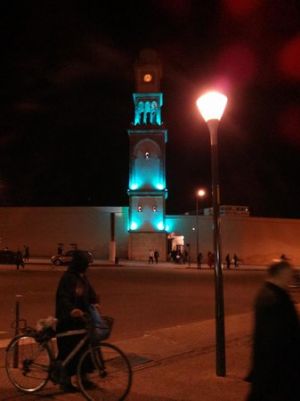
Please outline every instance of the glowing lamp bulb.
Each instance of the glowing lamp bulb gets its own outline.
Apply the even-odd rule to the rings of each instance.
[[[221,119],[227,103],[227,97],[219,92],[211,91],[201,96],[196,102],[198,108],[202,116],[206,122],[210,120],[219,120]]]
[[[206,191],[204,189],[200,189],[197,191],[197,195],[202,198],[203,197],[206,195]]]

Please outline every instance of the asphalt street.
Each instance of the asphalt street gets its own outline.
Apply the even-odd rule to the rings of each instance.
[[[90,269],[89,273],[90,279],[100,296],[103,312],[115,318],[114,339],[122,339],[142,335],[149,330],[157,329],[206,320],[214,317],[214,275],[212,270],[199,270],[173,266],[173,268],[150,267],[134,268],[95,266]],[[51,265],[44,265],[26,266],[24,270],[16,271],[13,265],[6,269],[0,268],[0,339],[11,337],[14,333],[11,324],[15,318],[16,295],[22,295],[20,302],[20,317],[26,319],[29,325],[34,326],[37,320],[54,314],[55,291],[59,280],[65,267],[52,269]],[[224,287],[225,309],[226,316],[247,312],[251,310],[255,294],[264,277],[264,271],[224,271]]]
[[[216,378],[215,367],[214,272],[208,269],[198,270],[181,266],[163,264],[151,266],[133,264],[116,266],[99,265],[91,267],[89,274],[92,282],[101,296],[103,312],[112,315],[115,319],[113,334],[109,341],[119,345],[126,353],[133,367],[134,381],[127,401],[229,401],[239,401],[244,400],[248,390],[248,384],[243,380],[249,368],[251,343],[252,307],[255,294],[265,275],[265,268],[242,268],[237,271],[224,271],[224,286],[227,366],[228,372],[225,378]],[[17,391],[8,380],[4,367],[4,346],[8,338],[15,333],[10,327],[15,314],[15,302],[17,294],[22,294],[20,305],[21,318],[25,316],[31,326],[40,318],[53,314],[55,290],[64,268],[53,269],[48,263],[42,264],[27,265],[24,270],[16,271],[14,266],[0,266],[0,311],[1,315],[0,328],[0,401],[32,401],[36,399],[53,399],[53,401],[79,401],[83,399],[80,394],[66,394],[59,392],[58,387],[50,383],[39,393],[25,395]],[[292,291],[295,302],[299,302],[300,296],[299,289]]]

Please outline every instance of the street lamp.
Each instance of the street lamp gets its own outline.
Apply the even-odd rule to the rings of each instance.
[[[199,266],[198,256],[199,254],[199,223],[198,219],[199,211],[199,198],[203,198],[206,196],[206,192],[205,189],[201,189],[203,188],[199,189],[198,189],[196,193],[196,258],[198,268]]]
[[[206,122],[210,133],[211,153],[212,196],[213,204],[213,231],[215,263],[215,307],[216,329],[216,372],[217,376],[226,376],[225,347],[224,303],[223,282],[222,272],[221,247],[220,224],[220,190],[219,185],[217,133],[220,120],[221,119],[227,103],[227,97],[220,93],[212,91],[203,95],[198,99],[196,103],[200,113]]]

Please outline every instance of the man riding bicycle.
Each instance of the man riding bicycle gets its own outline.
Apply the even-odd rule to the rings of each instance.
[[[86,272],[88,268],[89,262],[84,252],[79,250],[74,252],[72,259],[67,270],[60,279],[56,293],[56,318],[58,319],[57,330],[57,334],[69,330],[73,330],[85,328],[84,316],[88,314],[90,305],[93,304],[98,308],[99,299],[95,291],[89,281]],[[75,347],[84,335],[77,335],[70,337],[61,337],[57,339],[58,353],[57,360],[64,360]],[[66,379],[60,388],[65,392],[75,392],[79,390],[72,383],[71,377],[76,374],[76,370],[80,356],[87,350],[83,348],[66,367]],[[91,384],[88,379],[88,373],[92,371],[92,364],[87,364],[84,379],[86,387]]]

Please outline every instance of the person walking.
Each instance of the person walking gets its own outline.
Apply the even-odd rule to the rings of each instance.
[[[154,262],[154,253],[153,249],[150,249],[149,252],[148,263],[151,264],[149,263],[153,264]]]
[[[213,253],[209,251],[207,257],[207,263],[210,269],[214,267],[214,255]]]
[[[155,263],[158,264],[159,254],[158,250],[156,250],[155,249],[154,254]]]
[[[78,250],[73,252],[72,259],[67,270],[60,279],[56,292],[55,311],[56,318],[58,319],[57,328],[57,333],[63,332],[69,330],[73,330],[85,328],[84,315],[89,312],[90,304],[99,309],[99,299],[86,274],[89,262],[85,253]],[[82,354],[87,348],[83,347],[66,366],[66,377],[65,382],[61,385],[61,389],[65,392],[76,392],[77,388],[72,383],[71,377],[75,375],[79,359]],[[73,350],[84,335],[74,335],[76,336],[63,337],[57,338],[58,355],[56,359],[61,360],[65,359],[72,350]],[[88,379],[88,373],[92,371],[92,366],[85,366],[85,375],[83,378],[87,385],[91,384]]]
[[[201,269],[202,265],[203,257],[203,255],[200,251],[197,256],[197,269]]]
[[[271,264],[268,270],[266,281],[258,293],[255,302],[255,323],[253,337],[252,362],[252,367],[249,374],[245,379],[251,383],[250,391],[247,397],[247,401],[300,401],[300,388],[299,384],[300,370],[300,328],[299,319],[294,305],[287,290],[288,286],[292,279],[294,270],[289,262],[280,260]]]
[[[284,261],[289,261],[289,259],[285,254],[281,254],[280,259]]]
[[[17,250],[16,255],[15,261],[16,265],[16,269],[19,270],[20,266],[24,269],[24,262],[22,252],[19,250]]]
[[[225,259],[226,263],[226,268],[229,269],[230,269],[231,263],[231,261],[230,254],[227,254]]]
[[[64,244],[59,243],[57,249],[57,255],[63,255],[63,250],[64,252],[63,245]]]
[[[237,269],[239,261],[239,260],[236,254],[234,254],[233,257],[234,268]]]
[[[29,246],[28,245],[24,245],[24,252],[23,256],[24,262],[29,262],[30,254]]]

